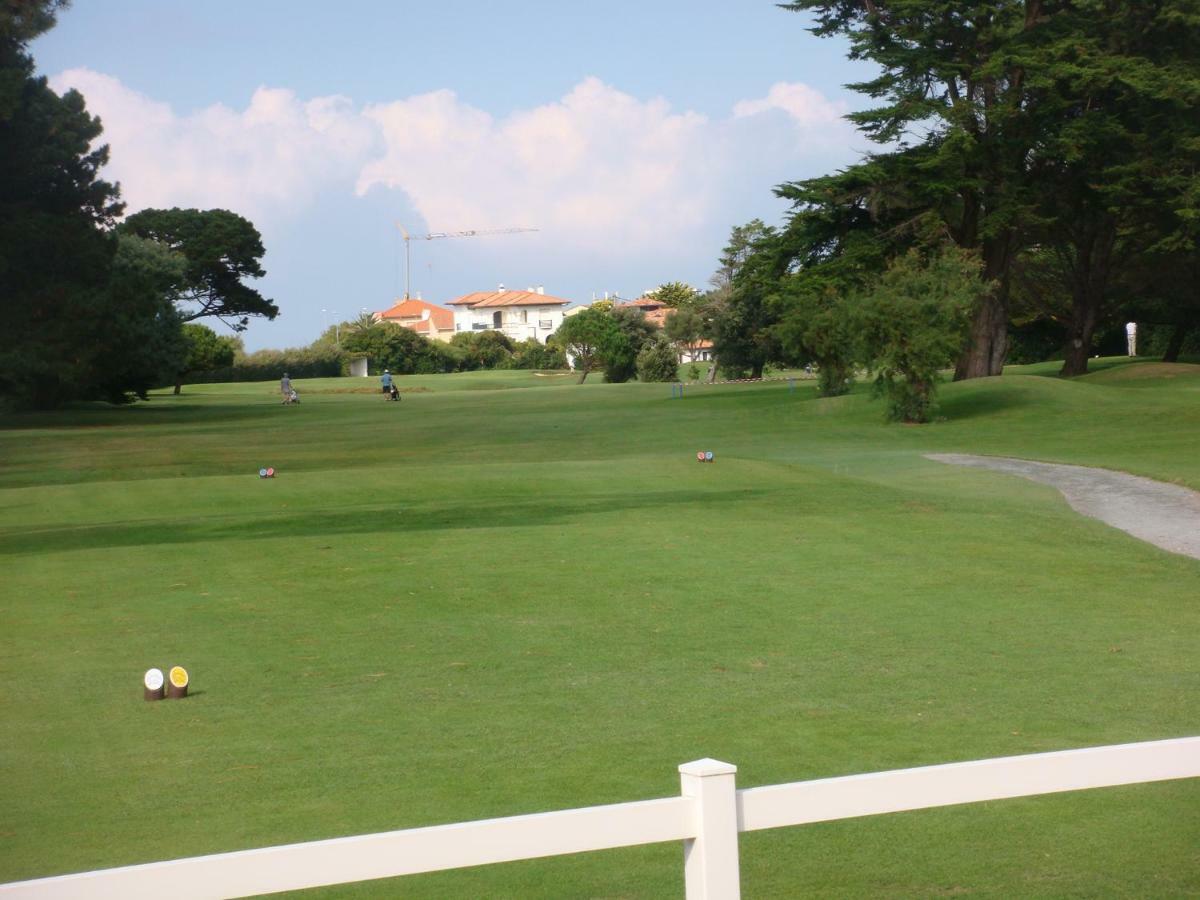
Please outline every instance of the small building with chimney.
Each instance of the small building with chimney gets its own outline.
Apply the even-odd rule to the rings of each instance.
[[[374,315],[377,321],[399,324],[433,340],[448,342],[455,332],[454,313],[447,309],[419,299],[407,298],[397,301],[390,309]]]

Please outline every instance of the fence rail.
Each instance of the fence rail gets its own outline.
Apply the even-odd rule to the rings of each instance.
[[[687,900],[722,900],[739,897],[737,836],[740,832],[956,804],[1200,776],[1200,736],[1167,740],[1010,757],[815,780],[735,791],[735,766],[710,759],[680,765],[681,795],[677,797],[379,833],[175,860],[0,885],[0,900],[67,898],[203,898],[245,896],[518,860],[670,841],[683,841]]]
[[[1119,745],[981,760],[809,781],[738,791],[740,832],[864,816],[976,802],[1200,776],[1200,737]]]

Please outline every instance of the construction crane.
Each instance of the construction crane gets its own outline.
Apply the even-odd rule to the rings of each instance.
[[[478,229],[448,232],[433,232],[422,235],[410,235],[401,223],[396,222],[396,226],[401,231],[405,247],[405,288],[404,299],[410,299],[410,240],[433,240],[437,239],[469,237],[526,232],[537,232],[539,228],[519,227],[488,229]]]

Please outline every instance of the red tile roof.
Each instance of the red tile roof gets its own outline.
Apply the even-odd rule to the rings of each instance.
[[[634,308],[642,311],[646,321],[660,328],[664,327],[666,317],[675,310],[652,297],[643,297],[633,300],[620,302],[615,305],[621,308]]]
[[[667,304],[664,303],[651,296],[644,296],[633,300],[619,302],[615,305],[622,307],[635,307],[648,311],[663,308],[667,308]]]
[[[447,305],[474,308],[491,307],[568,305],[570,301],[560,298],[535,292],[519,290],[504,290],[502,291],[476,292],[465,295],[454,300],[448,301]]]
[[[453,312],[442,307],[418,299],[410,298],[398,302],[391,308],[377,315],[378,319],[403,325],[421,333],[432,333],[429,322],[438,330],[450,330],[454,328]],[[428,318],[422,318],[427,311]]]

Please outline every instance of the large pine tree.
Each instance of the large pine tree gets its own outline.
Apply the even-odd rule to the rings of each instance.
[[[19,1],[0,6],[0,393],[13,404],[46,407],[83,395],[83,386],[94,380],[95,362],[115,321],[106,308],[110,299],[108,285],[117,239],[108,231],[122,208],[116,186],[101,179],[98,173],[109,157],[107,146],[92,146],[101,133],[100,121],[88,114],[82,96],[73,90],[59,97],[36,72],[26,48],[29,41],[54,24],[54,15],[65,3]]]
[[[1068,329],[1066,374],[1084,372],[1092,336],[1106,311],[1118,308],[1110,296],[1116,268],[1154,242],[1138,232],[1156,219],[1146,209],[1170,202],[1162,190],[1168,169],[1177,178],[1179,167],[1166,161],[1194,147],[1200,4],[1195,0],[1160,0],[1136,4],[1098,0],[996,0],[989,2],[940,2],[936,0],[798,0],[785,8],[814,14],[816,35],[840,35],[850,41],[851,57],[879,64],[879,77],[852,86],[878,103],[850,117],[866,134],[886,148],[840,175],[784,187],[801,217],[843,223],[869,234],[891,253],[902,249],[908,240],[943,238],[980,255],[981,281],[967,345],[955,368],[958,379],[999,374],[1005,359],[1014,273],[1032,271],[1020,255],[1035,248],[1043,253],[1032,265],[1067,298],[1058,317]],[[847,231],[831,235],[845,245]],[[1180,128],[1193,137],[1180,141]]]

